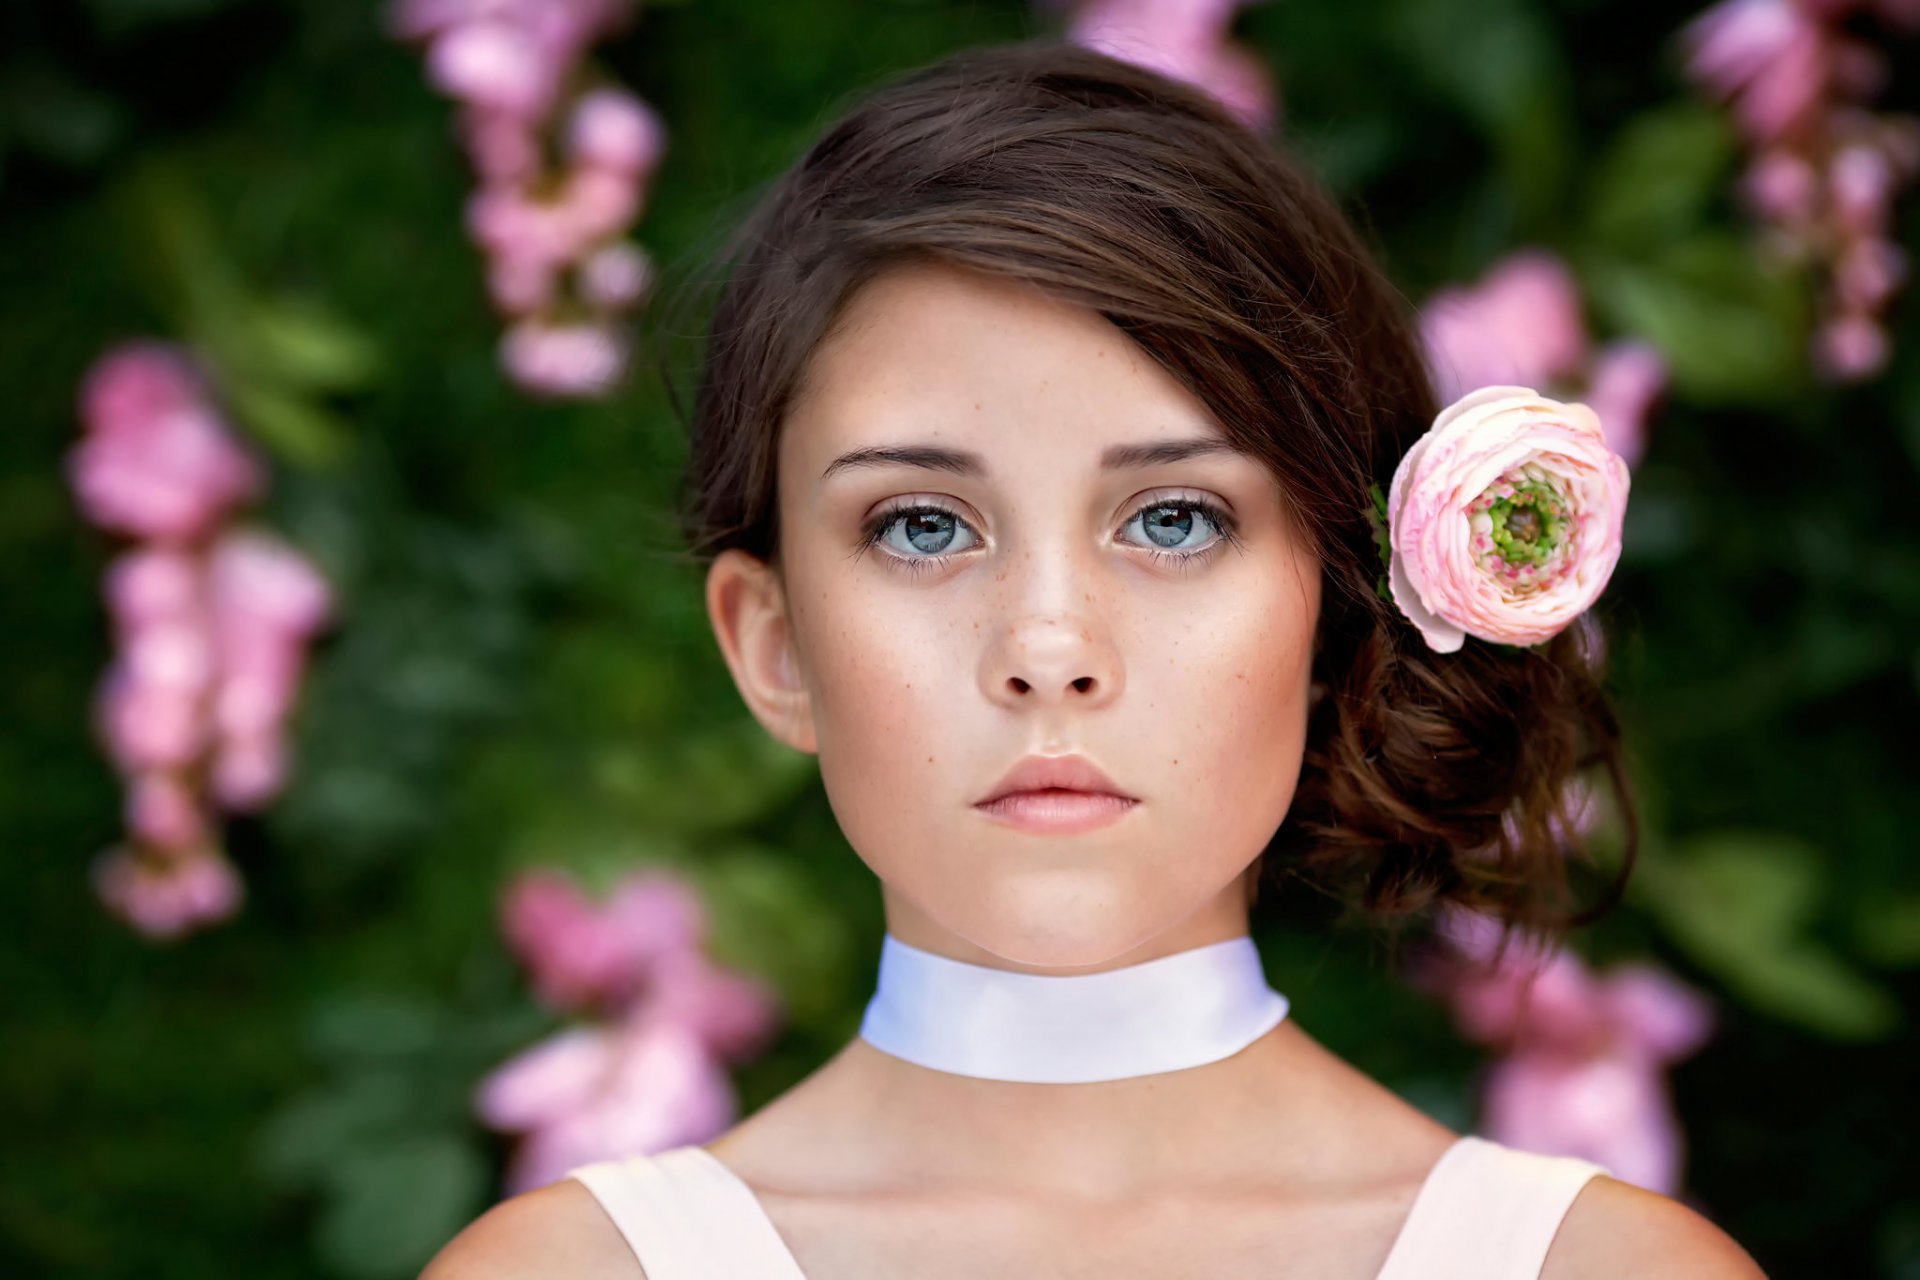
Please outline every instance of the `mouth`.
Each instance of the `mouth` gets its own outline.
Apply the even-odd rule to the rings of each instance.
[[[1139,805],[1136,799],[1118,794],[1058,788],[1047,788],[1012,792],[978,803],[973,807],[998,823],[1033,834],[1068,835],[1095,830],[1116,821]]]

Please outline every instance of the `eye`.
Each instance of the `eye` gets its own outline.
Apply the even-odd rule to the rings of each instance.
[[[856,555],[878,545],[892,561],[914,573],[930,570],[980,543],[960,514],[935,504],[922,501],[885,508],[866,524]],[[1240,545],[1235,522],[1220,506],[1200,498],[1158,499],[1137,509],[1122,528],[1140,524],[1147,542],[1134,543],[1158,561],[1175,563],[1184,571],[1198,568],[1224,547]],[[1203,532],[1210,527],[1215,535],[1208,541]]]
[[[879,544],[892,560],[915,572],[925,571],[978,543],[977,536],[957,513],[936,505],[922,502],[884,509],[866,525],[863,539],[856,554]],[[960,533],[963,529],[976,539],[974,543],[960,542]]]
[[[1237,544],[1236,527],[1231,517],[1213,503],[1192,497],[1156,501],[1138,510],[1128,522],[1127,528],[1138,522],[1146,539],[1145,547],[1158,560],[1180,562],[1182,569],[1192,568],[1210,558],[1221,547]],[[1207,541],[1204,530],[1214,529],[1215,536]]]

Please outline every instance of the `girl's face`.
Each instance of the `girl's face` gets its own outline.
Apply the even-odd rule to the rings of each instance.
[[[1261,461],[1229,449],[1206,408],[1099,313],[957,268],[919,264],[894,268],[862,289],[816,356],[778,445],[781,573],[740,551],[727,551],[710,571],[707,602],[722,648],[750,709],[784,743],[817,754],[830,803],[852,847],[882,881],[889,930],[911,944],[974,963],[1038,971],[1107,969],[1246,932],[1246,871],[1287,814],[1301,768],[1321,579],[1315,554],[1291,529],[1278,485]],[[1023,756],[1087,756],[1134,802],[1094,829],[1040,833],[977,805]]]

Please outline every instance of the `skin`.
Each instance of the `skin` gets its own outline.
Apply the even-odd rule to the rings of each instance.
[[[1300,774],[1320,595],[1319,567],[1268,471],[1232,450],[1110,471],[1100,464],[1110,447],[1223,439],[1206,408],[1097,313],[955,268],[914,264],[870,281],[820,348],[779,442],[780,564],[729,550],[710,569],[706,600],[723,655],[751,713],[784,744],[818,755],[827,796],[852,846],[878,877],[889,930],[908,943],[966,962],[1046,975],[1102,972],[1248,933],[1248,871],[1288,809]],[[752,1188],[810,1280],[912,1275],[1251,1276],[1374,1276],[1431,1165],[1457,1136],[1325,1049],[1291,1016],[1242,1052],[1198,1068],[1093,1084],[1034,1085],[955,1076],[892,1058],[857,1039],[791,1090],[706,1146]],[[1604,1176],[1590,1180],[1564,1221],[1544,1273],[1551,1277],[1762,1274],[1716,1227],[1676,1202]],[[497,1205],[446,1247],[427,1277],[640,1274],[631,1252],[582,1186],[566,1180]],[[994,822],[973,806],[1022,755],[1084,752],[1139,802],[1115,824],[1079,835],[1030,835]],[[977,454],[977,473],[906,465],[832,466],[858,449],[923,445]],[[924,502],[959,517],[891,521],[881,545],[862,548],[870,520]],[[1145,529],[1159,503],[1173,505],[1170,549]],[[1210,502],[1231,519],[1232,542],[1204,515],[1179,503]],[[933,559],[916,573],[887,554]]]

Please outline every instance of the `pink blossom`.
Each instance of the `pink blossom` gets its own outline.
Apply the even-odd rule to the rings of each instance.
[[[545,111],[557,86],[558,70],[548,52],[529,40],[521,29],[508,21],[473,20],[451,26],[432,38],[427,55],[428,76],[434,85],[451,96],[488,111],[531,117]]]
[[[203,604],[202,560],[197,553],[167,544],[139,545],[118,555],[105,574],[105,598],[116,625],[124,633],[135,631],[144,625],[173,622],[200,617]]]
[[[1075,11],[1067,36],[1078,43],[1206,90],[1253,129],[1269,128],[1279,114],[1271,73],[1250,51],[1230,41],[1229,30],[1240,0],[1186,0],[1170,4],[1156,0],[1091,0]]]
[[[1720,97],[1733,100],[1735,116],[1755,139],[1767,143],[1787,133],[1814,109],[1827,85],[1830,58],[1825,27],[1793,0],[1724,0],[1688,23],[1681,34],[1689,75]]]
[[[1495,642],[1528,646],[1551,638],[1587,609],[1603,590],[1619,557],[1621,532],[1630,481],[1626,462],[1607,447],[1602,424],[1591,407],[1552,400],[1527,387],[1489,386],[1470,392],[1446,407],[1397,464],[1387,496],[1391,550],[1388,580],[1393,600],[1435,652],[1457,651],[1468,633]]]
[[[1774,146],[1762,150],[1751,163],[1743,182],[1743,194],[1756,213],[1765,218],[1794,224],[1803,223],[1814,217],[1819,197],[1819,181],[1812,166],[1805,157],[1784,147]]]
[[[631,223],[640,210],[642,189],[639,178],[633,173],[584,165],[569,171],[563,179],[555,207],[556,212],[570,232],[570,243],[575,246],[594,244],[620,232]]]
[[[489,293],[496,307],[509,314],[538,311],[553,305],[557,298],[559,279],[555,261],[549,258],[501,253],[495,255],[488,264],[487,279]]]
[[[86,434],[66,457],[66,474],[88,518],[109,529],[156,540],[189,540],[203,534],[234,505],[257,495],[263,483],[260,468],[234,440],[210,404],[187,379],[185,361],[152,344],[132,344],[102,356],[87,373],[80,398]]]
[[[690,1029],[720,1059],[746,1062],[765,1050],[779,1026],[782,1005],[773,987],[754,977],[728,972],[715,966],[698,950],[678,950],[661,955],[654,966],[648,1001],[655,1015]]]
[[[236,528],[223,535],[211,548],[208,564],[208,579],[212,608],[225,644],[232,641],[234,634],[257,631],[304,638],[318,630],[331,615],[332,599],[329,583],[306,556],[284,540],[260,528]]]
[[[584,93],[574,106],[566,137],[569,154],[577,166],[603,169],[647,177],[657,168],[666,147],[666,126],[654,109],[632,94],[619,89],[603,88]]]
[[[1625,341],[1609,345],[1597,354],[1585,398],[1602,423],[1608,448],[1633,468],[1638,466],[1645,452],[1648,416],[1667,388],[1667,362],[1652,344],[1640,341]]]
[[[508,1166],[507,1191],[514,1194],[553,1182],[581,1164],[662,1150],[703,1141],[725,1130],[738,1115],[738,1101],[730,1082],[696,1034],[670,1020],[641,1015],[614,1026],[570,1028],[503,1065],[482,1081],[475,1098],[476,1111],[489,1127],[527,1134]]]
[[[116,764],[127,775],[153,769],[188,768],[204,748],[210,732],[202,701],[194,691],[138,679],[123,656],[115,659],[101,679],[94,703],[94,729]]]
[[[1877,313],[1907,277],[1907,259],[1904,250],[1892,241],[1880,237],[1868,236],[1850,241],[1843,250],[1835,266],[1835,287],[1837,297],[1843,309]]]
[[[1546,1052],[1521,1052],[1496,1062],[1489,1070],[1484,1086],[1482,1127],[1487,1138],[1522,1150],[1590,1159],[1604,1166],[1614,1177],[1669,1196],[1679,1191],[1685,1141],[1662,1073],[1644,1063],[1605,1054],[1582,1058]]]
[[[1835,216],[1843,228],[1855,234],[1870,235],[1882,233],[1887,226],[1895,182],[1895,173],[1886,153],[1878,147],[1862,143],[1843,146],[1832,157],[1828,171],[1829,192]]]
[[[518,184],[526,181],[537,172],[541,161],[539,142],[531,122],[523,116],[510,112],[490,110],[484,107],[470,107],[462,113],[460,126],[467,150],[483,180],[491,184]]]
[[[284,789],[288,773],[285,735],[277,730],[264,730],[242,736],[228,737],[221,741],[214,757],[210,774],[210,785],[214,796],[225,809],[237,812],[257,811]]]
[[[610,310],[626,307],[640,300],[650,288],[653,277],[653,264],[648,255],[638,246],[625,240],[615,240],[603,245],[584,260],[579,267],[579,286],[582,296],[592,305]]]
[[[621,1003],[645,988],[664,959],[699,948],[706,928],[704,906],[688,884],[664,872],[639,872],[625,878],[605,903],[590,900],[567,875],[547,868],[525,872],[511,883],[501,902],[502,935],[530,970],[539,997],[558,1009],[571,1009],[594,1003]]]
[[[1523,1149],[1581,1156],[1605,1164],[1617,1177],[1669,1195],[1677,1187],[1681,1139],[1662,1073],[1669,1064],[1697,1052],[1712,1034],[1716,1014],[1706,998],[1651,964],[1630,961],[1597,978],[1571,952],[1516,939],[1503,956],[1494,956],[1500,925],[1481,913],[1451,907],[1442,913],[1439,931],[1455,958],[1429,965],[1417,975],[1422,984],[1445,995],[1463,1036],[1506,1052],[1486,1078],[1486,1136]]]
[[[552,323],[537,318],[521,320],[512,325],[502,337],[502,360],[508,372],[523,388],[552,395],[599,394],[610,388],[624,370],[627,356],[622,337],[604,325],[584,323]]]
[[[198,796],[186,778],[173,770],[148,770],[135,775],[128,791],[126,821],[131,833],[144,843],[169,851],[185,850],[207,843],[210,836],[209,823]]]
[[[1576,372],[1586,359],[1588,340],[1577,283],[1562,259],[1540,249],[1521,249],[1499,262],[1474,287],[1451,287],[1436,292],[1420,310],[1423,338],[1439,396],[1448,401],[1476,387],[1497,384],[1534,385],[1548,383]]]
[[[1824,375],[1837,380],[1851,380],[1868,376],[1884,368],[1890,358],[1890,342],[1885,328],[1871,316],[1857,313],[1839,313],[1817,327],[1814,337],[1814,358],[1816,366]]]
[[[165,859],[141,854],[124,846],[114,846],[97,857],[89,873],[98,898],[112,911],[150,939],[171,939],[199,925],[230,917],[242,902],[243,889],[231,863],[216,851],[204,848]]]
[[[489,184],[479,189],[467,203],[467,225],[473,240],[493,255],[526,263],[562,264],[576,257],[585,245],[579,219],[571,208],[554,201],[537,199],[515,185]]]

